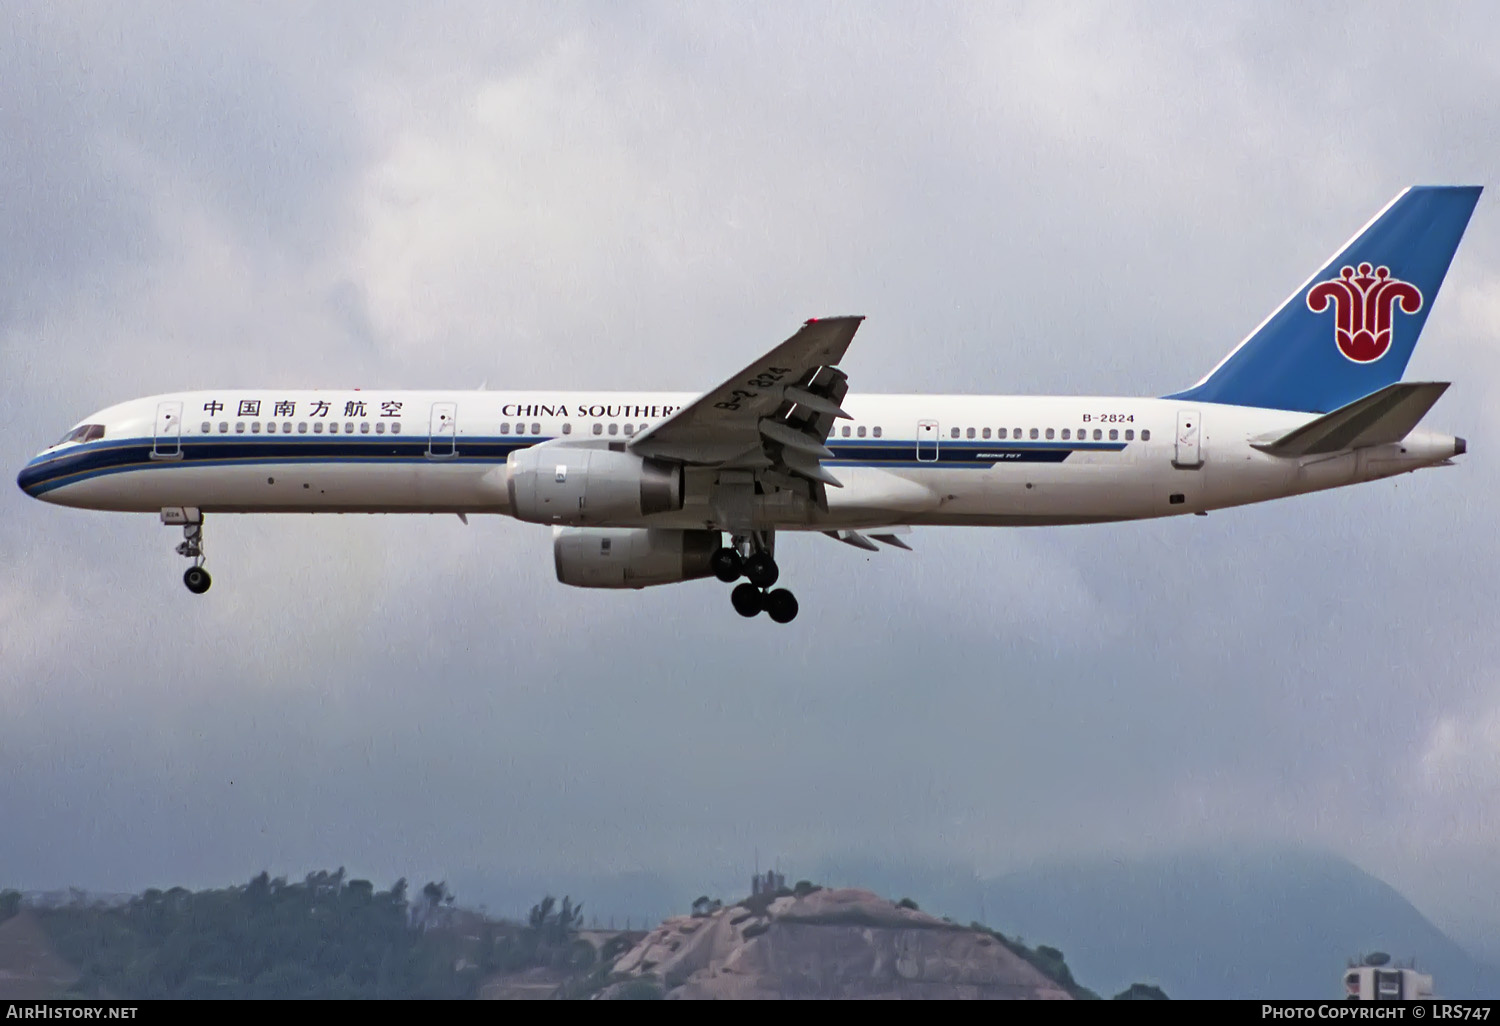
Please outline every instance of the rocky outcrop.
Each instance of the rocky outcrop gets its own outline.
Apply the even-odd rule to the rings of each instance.
[[[616,981],[599,996],[617,997],[636,980],[653,981],[673,999],[882,999],[1070,999],[1066,991],[987,932],[960,927],[917,910],[898,906],[868,891],[819,889],[807,894],[730,906],[706,916],[669,918],[614,965]]]

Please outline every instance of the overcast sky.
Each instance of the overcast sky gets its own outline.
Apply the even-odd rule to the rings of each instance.
[[[201,386],[706,389],[815,315],[868,315],[844,365],[855,391],[1160,394],[1194,382],[1396,192],[1410,183],[1492,183],[1500,158],[1500,19],[1489,6],[1116,4],[152,4],[9,4],[0,16],[0,465],[14,470],[89,411],[139,395]],[[717,581],[626,594],[577,591],[554,582],[547,530],[499,518],[220,516],[206,530],[214,590],[198,599],[180,585],[179,533],[146,516],[56,509],[6,486],[0,512],[0,884],[31,888],[211,885],[340,865],[378,880],[444,878],[479,896],[509,874],[666,872],[684,878],[741,879],[757,850],[793,867],[846,851],[968,862],[984,875],[1043,858],[1268,841],[1331,848],[1381,876],[1462,937],[1500,930],[1500,639],[1494,631],[1500,485],[1500,216],[1483,197],[1407,375],[1456,382],[1428,423],[1471,440],[1460,466],[1247,509],[1142,524],[1019,530],[919,529],[911,552],[864,553],[818,536],[783,540],[780,562],[803,607],[792,627],[739,619]]]

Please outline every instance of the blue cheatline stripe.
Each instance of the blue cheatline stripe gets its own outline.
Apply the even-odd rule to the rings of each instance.
[[[222,438],[189,438],[180,440],[181,459],[152,460],[153,439],[141,438],[88,443],[33,460],[18,476],[18,485],[33,496],[90,478],[150,468],[319,463],[414,462],[503,463],[511,452],[552,439],[544,437],[460,438],[454,457],[429,458],[429,436],[294,437],[261,436]],[[935,460],[917,460],[915,441],[889,440],[855,443],[830,439],[831,466],[981,468],[1012,462],[1060,463],[1075,451],[1121,451],[1126,443],[1014,443],[1007,445],[961,441],[940,444]]]
[[[144,469],[244,465],[335,463],[410,462],[503,463],[511,451],[548,440],[540,437],[524,439],[463,439],[456,456],[429,459],[427,436],[359,438],[283,438],[263,437],[242,439],[182,439],[180,459],[152,459],[153,443],[151,439],[135,439],[73,447],[62,453],[33,461],[19,475],[18,484],[32,496],[95,477]]]

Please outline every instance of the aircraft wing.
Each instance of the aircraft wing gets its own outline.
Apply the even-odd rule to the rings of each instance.
[[[761,483],[776,487],[794,485],[797,479],[810,482],[821,497],[820,484],[841,485],[819,462],[832,455],[824,444],[836,418],[849,416],[839,407],[847,391],[847,376],[837,368],[863,319],[857,315],[808,320],[798,332],[732,377],[632,440],[628,448],[641,456],[682,461],[687,464],[754,471]]]

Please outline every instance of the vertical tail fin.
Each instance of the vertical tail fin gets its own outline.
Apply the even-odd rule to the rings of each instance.
[[[1424,186],[1405,189],[1195,386],[1166,398],[1323,413],[1331,411],[1400,380],[1481,192],[1481,187]]]

